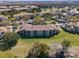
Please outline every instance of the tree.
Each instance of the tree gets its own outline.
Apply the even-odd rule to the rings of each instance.
[[[13,17],[13,15],[18,13],[18,11],[14,9],[13,9],[9,11],[8,10],[8,15],[10,15],[10,17]]]
[[[8,20],[5,20],[1,21],[1,24],[10,25],[12,23]]]
[[[32,17],[30,16],[22,16],[22,18],[25,22],[26,21]]]
[[[52,20],[50,24],[56,24],[56,21]]]
[[[9,33],[5,33],[0,41],[0,49],[1,51],[5,51],[10,49],[16,45],[18,41],[19,37],[20,36],[16,33],[10,32]]]
[[[8,19],[11,21],[15,21],[17,19],[13,18]]]
[[[54,16],[50,13],[45,13],[43,17],[47,20],[51,20],[51,17]]]
[[[30,10],[32,11],[30,12],[34,13],[41,12],[41,9],[39,8],[34,8]]]
[[[70,46],[71,42],[67,40],[63,40],[62,44],[61,42],[62,47],[63,48],[61,48],[57,51],[55,55],[56,55],[57,58],[62,58],[69,57],[68,49]]]
[[[32,57],[39,58],[44,58],[48,57],[49,48],[46,44],[38,42],[35,42],[29,52],[27,57],[32,58]]]
[[[35,16],[35,19],[33,23],[35,25],[40,24],[44,24],[44,21],[42,17],[40,16]]]

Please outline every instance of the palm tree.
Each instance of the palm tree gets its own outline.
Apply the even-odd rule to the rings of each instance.
[[[62,48],[61,48],[57,51],[55,55],[56,55],[57,58],[62,58],[69,57],[68,49],[70,46],[71,42],[67,40],[63,40],[61,44],[62,46]]]

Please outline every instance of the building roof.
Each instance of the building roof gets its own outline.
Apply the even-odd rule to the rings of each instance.
[[[0,11],[8,11],[12,9],[10,9],[6,8],[8,9],[0,9]]]
[[[20,10],[29,9],[25,7],[20,7],[18,8],[13,8],[16,10]]]
[[[0,32],[12,32],[12,30],[10,26],[4,26],[0,27]]]
[[[28,15],[34,15],[31,13],[22,13],[20,14],[15,14],[14,17],[16,17]]]
[[[8,17],[3,15],[0,15],[0,20],[8,19]]]
[[[79,27],[79,22],[70,22],[65,25],[71,26],[78,27]]]
[[[8,7],[6,6],[0,6],[0,9],[6,9]]]
[[[25,25],[24,27],[20,29],[20,31],[23,30],[28,30],[26,31],[30,30],[28,31],[33,31],[46,30],[54,30],[58,28],[54,25]]]
[[[21,6],[9,6],[9,8],[19,8]]]

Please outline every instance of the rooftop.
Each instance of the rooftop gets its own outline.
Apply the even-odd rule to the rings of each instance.
[[[66,23],[66,26],[71,27],[78,27],[79,29],[79,21],[74,21],[76,22],[70,22]]]
[[[0,27],[0,32],[12,32],[11,27],[9,26],[4,26]]]
[[[3,15],[0,15],[0,20],[8,19],[8,17]]]
[[[29,15],[34,15],[31,13],[21,13],[19,14],[15,14],[14,17],[22,16]]]
[[[33,31],[38,30],[36,31],[43,30],[54,30],[58,28],[56,25],[25,25],[24,27],[19,30],[26,30]]]

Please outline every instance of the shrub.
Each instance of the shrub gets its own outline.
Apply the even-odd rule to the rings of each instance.
[[[5,51],[10,49],[16,45],[18,41],[19,37],[20,36],[16,33],[10,32],[11,33],[6,33],[4,34],[2,39],[0,41],[0,49],[1,51]]]
[[[49,48],[46,44],[38,42],[35,42],[32,46],[32,47],[29,52],[27,57],[30,58],[34,57],[37,58],[44,58],[48,57]]]

